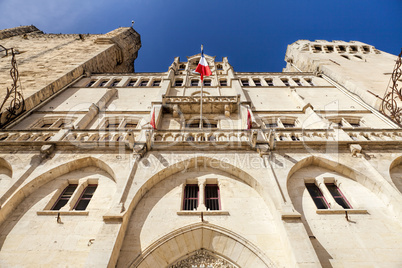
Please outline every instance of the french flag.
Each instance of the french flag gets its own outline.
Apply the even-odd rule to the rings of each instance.
[[[201,58],[197,67],[195,71],[201,75],[201,81],[203,81],[203,76],[210,76],[212,73],[206,60],[204,56],[203,50],[203,46],[201,46]]]
[[[151,118],[150,124],[154,130],[155,129],[156,129],[155,113],[155,108],[153,108]]]

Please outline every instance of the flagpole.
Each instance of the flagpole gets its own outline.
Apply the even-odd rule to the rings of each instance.
[[[202,118],[202,114],[203,110],[202,111],[203,103],[203,74],[201,74],[201,89],[200,106],[200,119],[199,128],[202,129],[203,122]],[[203,55],[203,45],[201,45],[201,58]]]
[[[203,122],[202,118],[202,114],[203,110],[202,108],[203,106],[202,107],[203,103],[203,78],[201,81],[201,90],[200,105],[200,119],[199,128],[202,129],[202,124],[203,126],[202,120]]]

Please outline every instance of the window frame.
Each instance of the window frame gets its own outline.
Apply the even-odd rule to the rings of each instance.
[[[200,191],[199,186],[198,184],[186,184],[184,187],[183,197],[182,210],[185,211],[192,211],[197,210],[197,209],[199,205],[199,195]],[[195,187],[195,191],[189,193],[188,187],[189,188],[191,187]],[[188,204],[186,201],[195,201],[195,206],[193,202],[192,202]],[[190,196],[192,194],[196,194],[196,197]]]
[[[206,184],[204,188],[204,203],[207,210],[214,211],[219,211],[221,210],[220,193],[219,185],[217,184]],[[212,192],[213,191],[208,191],[207,188],[214,188],[214,190],[216,189],[216,197],[207,197],[208,194]],[[217,206],[217,210],[216,208],[213,209],[209,208],[209,204],[207,203],[212,203],[213,200],[215,200]],[[214,195],[215,193],[215,192],[213,193]]]
[[[305,183],[305,187],[309,194],[317,209],[328,209],[330,208],[329,204],[326,199],[321,190],[315,183]],[[318,207],[316,200],[321,200],[321,204],[322,204],[326,207],[322,208]],[[317,189],[319,193],[319,194],[313,196],[313,190],[317,193]],[[311,188],[311,191],[310,190]]]
[[[98,184],[88,184],[82,191],[80,195],[73,208],[73,210],[78,211],[85,211],[87,208],[91,200],[92,200],[98,186]],[[85,201],[87,201],[88,199],[88,203],[85,205],[84,209],[77,209],[77,208],[80,204],[80,202]],[[87,190],[90,188],[94,188],[93,192],[91,193],[87,193]],[[83,197],[86,195],[90,195],[90,197]]]
[[[79,183],[69,183],[63,190],[60,194],[56,201],[55,201],[50,209],[51,210],[56,211],[60,211],[60,209],[61,209],[67,205],[74,195],[74,194],[77,190],[79,185],[77,184]],[[66,197],[63,197],[70,186],[71,187],[72,187],[75,186],[74,189],[68,197],[67,200]],[[66,201],[60,208],[56,209],[55,208],[59,203],[62,200],[66,200]]]

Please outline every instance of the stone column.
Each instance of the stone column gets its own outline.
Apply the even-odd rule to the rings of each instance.
[[[337,203],[328,189],[325,185],[324,178],[316,178],[316,184],[323,194],[323,195],[328,202],[330,207],[330,209],[339,209],[343,210],[344,208]]]
[[[197,210],[200,211],[206,211],[205,200],[205,192],[206,180],[204,179],[200,179],[198,180],[199,192],[199,202]]]

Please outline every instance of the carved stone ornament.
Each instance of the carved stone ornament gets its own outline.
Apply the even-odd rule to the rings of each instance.
[[[218,256],[212,255],[209,251],[202,249],[196,251],[190,256],[185,259],[180,260],[173,264],[168,267],[169,268],[237,268],[239,267],[222,258]]]

